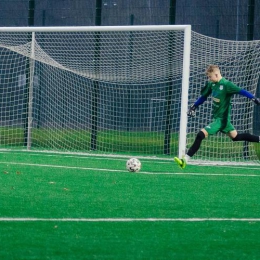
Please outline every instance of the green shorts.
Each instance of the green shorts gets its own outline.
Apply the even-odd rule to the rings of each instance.
[[[216,118],[215,120],[204,128],[208,133],[209,135],[213,135],[219,132],[220,131],[224,133],[228,133],[236,129],[234,127],[231,123],[230,120],[220,118]]]

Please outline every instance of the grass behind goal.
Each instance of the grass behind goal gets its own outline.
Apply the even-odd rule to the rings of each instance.
[[[157,259],[244,259],[257,259],[260,254],[260,171],[259,167],[246,167],[242,166],[216,167],[189,165],[183,172],[171,160],[161,159],[141,158],[142,166],[140,173],[128,173],[125,168],[127,157],[110,157],[99,155],[87,155],[28,152],[2,151],[0,163],[1,200],[0,221],[1,259]]]

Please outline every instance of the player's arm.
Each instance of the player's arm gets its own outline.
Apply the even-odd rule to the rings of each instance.
[[[260,99],[255,97],[253,94],[243,89],[241,89],[238,94],[239,94],[248,98],[252,100],[256,105],[260,105]]]
[[[187,111],[188,116],[193,117],[195,116],[195,111],[199,105],[203,104],[206,100],[207,98],[203,96],[200,96],[194,104],[192,105],[191,106],[188,111],[188,113]]]
[[[227,87],[228,92],[232,94],[239,94],[248,98],[252,100],[256,105],[260,105],[260,99],[255,97],[253,94],[245,90],[240,88],[233,83],[232,82],[228,82]]]
[[[201,91],[201,95],[196,101],[189,109],[187,113],[189,117],[194,117],[195,115],[195,111],[199,105],[203,104],[206,100],[207,98],[211,93],[211,89],[208,85],[208,83],[206,83],[204,87],[203,87]]]

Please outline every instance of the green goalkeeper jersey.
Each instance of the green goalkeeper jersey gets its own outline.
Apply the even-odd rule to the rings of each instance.
[[[233,94],[236,94],[240,92],[241,88],[240,88],[233,83],[229,81],[224,78],[223,78],[218,82],[208,82],[206,86],[202,89],[201,93],[202,97],[203,95],[206,99],[211,93],[213,102],[213,106],[212,110],[213,118],[222,118],[222,119],[226,118],[226,119],[230,117],[231,105],[231,98]]]

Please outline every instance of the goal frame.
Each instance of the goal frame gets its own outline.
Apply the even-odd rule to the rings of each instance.
[[[182,72],[182,82],[181,105],[180,125],[179,138],[179,156],[181,157],[185,154],[186,146],[187,117],[189,85],[190,69],[191,36],[191,25],[147,25],[143,26],[70,26],[66,27],[64,26],[42,27],[0,27],[0,32],[24,32],[31,33],[31,51],[30,60],[31,58],[30,74],[28,86],[29,86],[28,93],[28,122],[27,145],[27,150],[30,150],[31,146],[31,139],[32,119],[33,121],[32,114],[33,90],[34,64],[35,50],[34,45],[35,37],[35,33],[40,32],[81,32],[88,31],[95,32],[118,31],[168,31],[172,30],[177,31],[184,31],[183,61]]]

